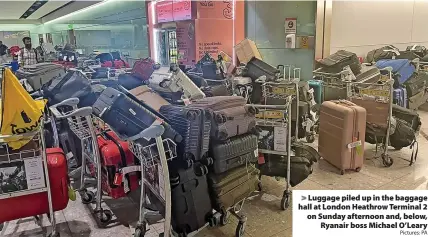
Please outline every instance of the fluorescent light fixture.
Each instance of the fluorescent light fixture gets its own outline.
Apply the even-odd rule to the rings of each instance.
[[[63,16],[57,18],[46,22],[43,24],[49,24],[65,19],[74,15],[79,14],[83,12],[85,12],[94,8],[97,7],[104,5],[108,3],[119,1],[121,0],[103,0],[103,1],[87,7],[76,11]]]
[[[151,18],[153,27],[151,28],[153,29],[151,33],[152,33],[153,37],[153,60],[156,62],[158,62],[158,53],[159,55],[157,44],[158,44],[157,40],[157,31],[154,26],[156,23],[156,15],[155,17],[156,12],[155,9],[157,1],[152,1],[151,4]]]

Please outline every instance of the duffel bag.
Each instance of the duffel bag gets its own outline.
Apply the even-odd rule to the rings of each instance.
[[[418,144],[416,140],[416,137],[415,132],[412,128],[410,124],[409,124],[405,121],[400,119],[396,119],[397,121],[395,132],[390,137],[390,142],[391,146],[398,150],[403,148],[405,147],[409,147],[413,150],[412,151],[410,162],[411,166],[415,160],[416,161],[418,153]]]
[[[406,51],[409,51],[414,53],[420,57],[422,58],[426,56],[428,52],[428,50],[423,46],[415,44],[416,45],[408,46],[407,45]]]
[[[381,48],[373,50],[367,53],[366,59],[365,61],[369,63],[375,62],[382,59],[392,59],[396,56],[400,54],[399,51],[399,49],[392,45],[388,45]]]
[[[343,71],[346,66],[349,66],[354,74],[355,75],[359,74],[361,70],[361,64],[356,54],[348,51],[342,50],[340,50],[335,53],[317,62],[322,67],[322,71],[330,73],[338,73],[342,71]]]
[[[404,83],[404,85],[406,88],[408,97],[411,97],[415,95],[424,90],[425,90],[426,83],[428,79],[428,73],[424,71],[418,71],[420,72],[415,72],[409,80]]]
[[[421,120],[419,114],[415,111],[409,109],[393,104],[392,111],[394,117],[405,121],[411,126],[415,133],[419,131],[421,124]]]

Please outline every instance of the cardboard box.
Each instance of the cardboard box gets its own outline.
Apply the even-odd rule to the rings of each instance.
[[[248,39],[244,39],[244,40],[239,43],[240,44],[235,45],[235,52],[241,64],[242,63],[248,63],[248,60],[249,62],[251,58],[255,57],[261,60],[263,60],[261,55],[254,42]]]

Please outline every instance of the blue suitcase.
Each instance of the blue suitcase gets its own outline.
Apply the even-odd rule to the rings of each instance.
[[[393,103],[405,108],[407,108],[407,103],[408,105],[407,98],[407,92],[406,88],[402,87],[401,87],[397,89],[394,89],[393,96]]]
[[[323,85],[321,80],[309,80],[308,83],[309,83],[309,87],[314,90],[314,97],[315,101],[317,104],[321,104],[323,102],[322,99],[322,87]]]
[[[105,122],[122,138],[131,138],[137,135],[145,129],[155,124],[163,125],[165,129],[163,136],[164,138],[168,138],[177,143],[181,142],[182,138],[162,117],[158,116],[152,111],[140,104],[142,102],[137,102],[118,90],[111,88],[106,88],[99,97],[92,107],[95,115],[99,117]]]

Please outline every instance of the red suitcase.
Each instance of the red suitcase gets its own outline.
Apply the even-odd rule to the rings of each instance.
[[[135,161],[133,153],[130,151],[128,143],[120,140],[114,132],[105,132],[100,134],[97,140],[100,151],[100,155],[102,160],[102,188],[108,195],[114,199],[117,199],[126,196],[127,192],[134,190],[136,190],[139,186],[139,181],[138,177],[137,172],[131,173],[126,175],[127,183],[123,182],[118,182],[122,184],[117,185],[116,174],[119,174],[121,168],[129,166],[133,166]],[[128,191],[125,190],[125,185],[127,185],[129,189]]]
[[[144,81],[145,81],[149,80],[151,76],[155,69],[155,63],[152,59],[148,58],[144,58],[146,59],[141,59],[135,62],[133,66],[132,72],[133,76],[134,76]]]
[[[47,192],[33,194],[3,199],[0,199],[0,223],[27,217],[30,217],[49,213],[48,198]],[[69,182],[67,170],[67,162],[63,150],[60,148],[50,148],[46,150],[47,154],[49,178],[52,192],[52,200],[54,211],[59,211],[64,209],[67,207],[69,199],[68,194],[68,186]]]

